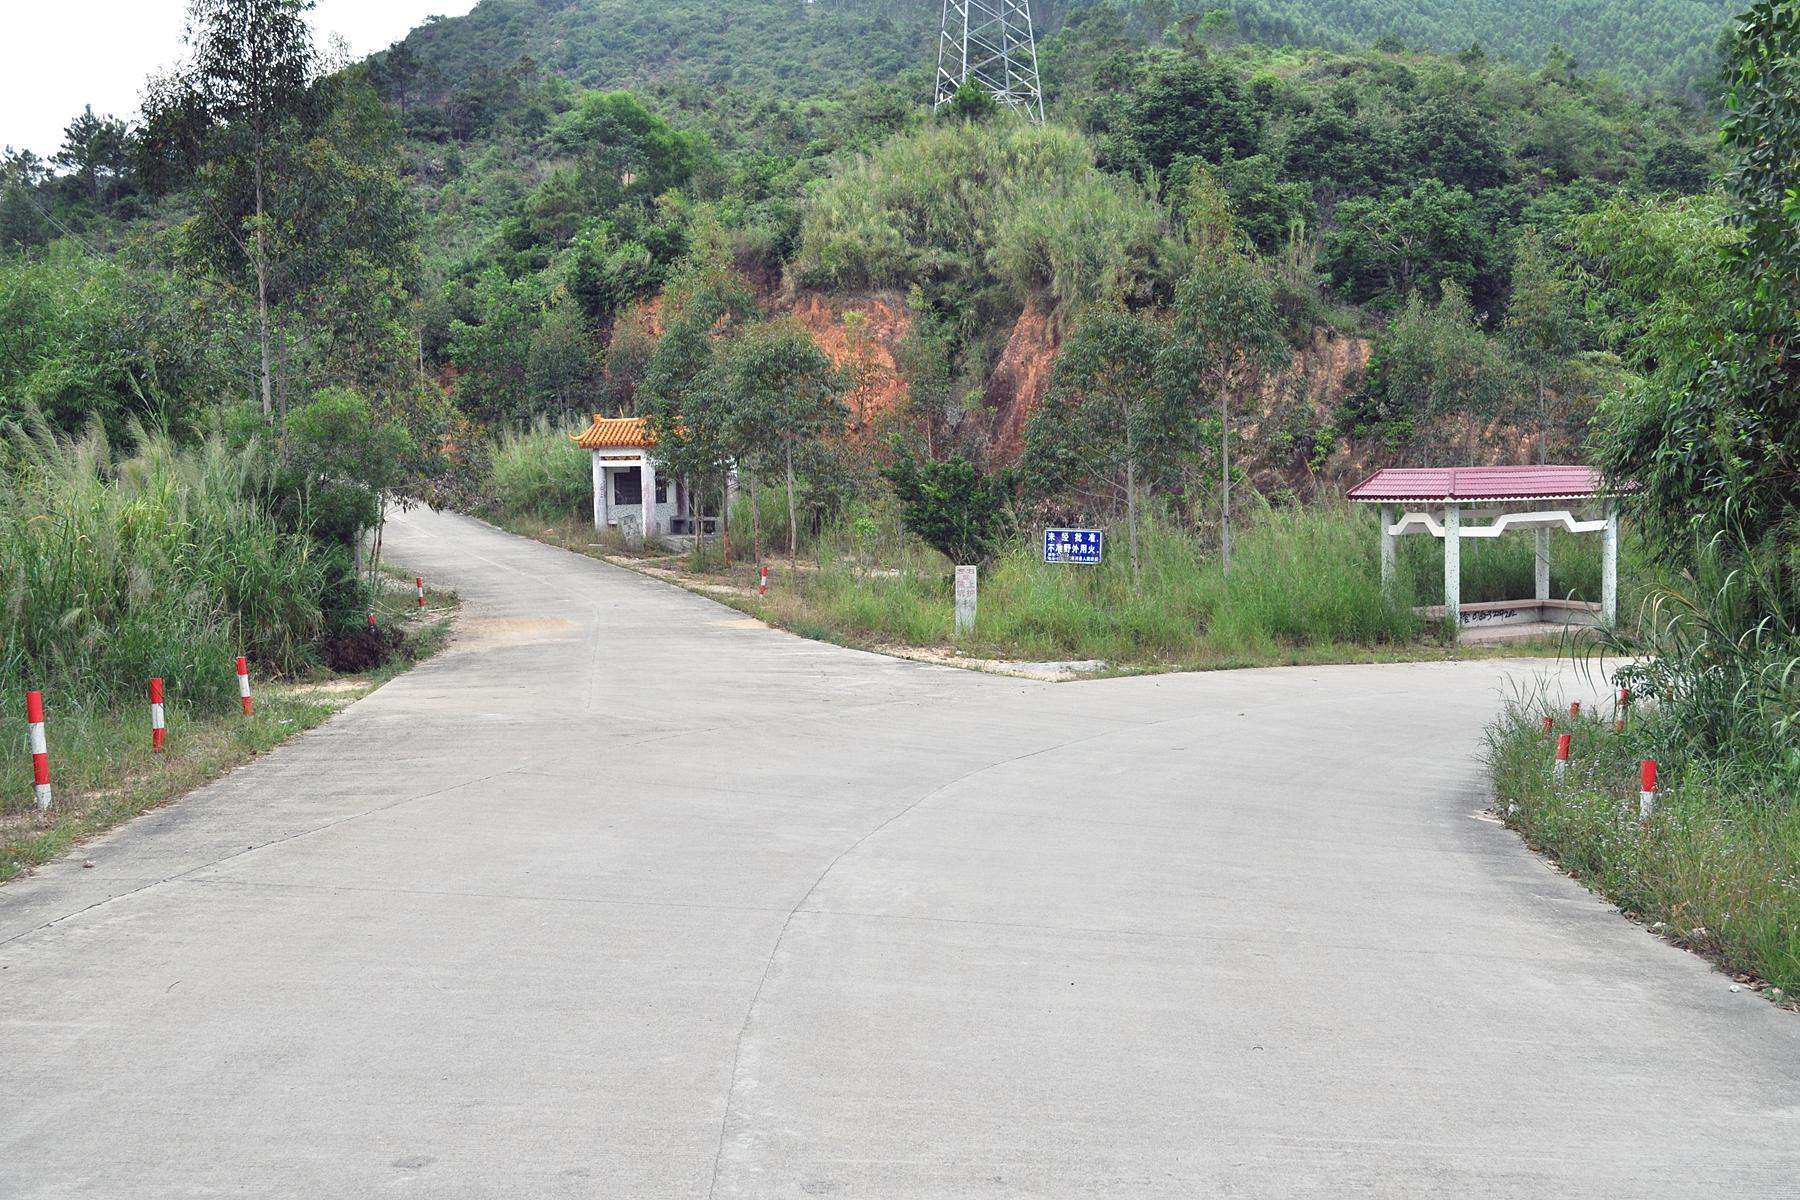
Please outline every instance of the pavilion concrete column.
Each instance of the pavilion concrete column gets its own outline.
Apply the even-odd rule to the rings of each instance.
[[[1460,506],[1453,503],[1446,506],[1444,524],[1444,580],[1446,616],[1454,628],[1460,625]]]
[[[605,529],[607,525],[607,469],[599,460],[599,453],[597,449],[594,453],[594,529]]]
[[[1539,526],[1535,532],[1535,597],[1539,602],[1547,601],[1550,597],[1550,547],[1551,529],[1547,526]]]
[[[1396,506],[1383,504],[1379,509],[1379,517],[1381,524],[1380,557],[1380,578],[1384,588],[1393,585],[1396,570],[1396,537],[1391,531],[1396,519]]]
[[[1605,625],[1612,626],[1617,623],[1617,606],[1618,574],[1617,567],[1619,522],[1617,506],[1609,502],[1606,506],[1605,525],[1603,532],[1602,565],[1602,595],[1601,599],[1602,619]]]
[[[651,541],[655,533],[653,522],[655,507],[655,467],[651,458],[647,455],[642,456],[640,473],[641,493],[640,497],[643,535],[646,545]]]

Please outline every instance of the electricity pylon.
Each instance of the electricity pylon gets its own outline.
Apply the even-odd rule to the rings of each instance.
[[[1034,121],[1043,121],[1043,108],[1029,0],[944,0],[934,107],[947,103],[963,83],[971,82],[991,93],[1002,104],[1024,110]]]

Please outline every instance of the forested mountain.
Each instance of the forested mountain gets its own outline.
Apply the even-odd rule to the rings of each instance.
[[[1416,442],[1450,410],[1519,415],[1521,367],[1502,336],[1521,260],[1581,278],[1569,252],[1576,218],[1631,197],[1702,192],[1713,170],[1710,117],[1555,56],[1534,69],[1473,53],[1302,50],[1256,40],[1249,8],[1239,23],[1146,4],[1047,4],[1043,48],[1053,128],[996,137],[933,120],[924,102],[935,6],[910,0],[727,0],[723,4],[487,1],[464,19],[432,21],[391,51],[319,81],[291,119],[302,136],[270,166],[284,175],[269,249],[270,363],[255,364],[243,302],[256,289],[242,245],[215,218],[248,202],[239,185],[191,156],[176,107],[134,124],[80,114],[55,165],[14,155],[0,180],[0,238],[27,251],[74,232],[86,248],[123,251],[104,265],[59,252],[0,282],[31,334],[0,367],[0,383],[72,427],[89,411],[120,428],[131,414],[187,414],[170,396],[218,389],[233,371],[269,378],[276,403],[320,380],[386,387],[425,372],[466,420],[501,423],[588,406],[630,408],[656,332],[640,316],[670,281],[722,260],[778,307],[808,291],[826,305],[814,324],[836,322],[843,299],[885,290],[899,302],[882,356],[933,444],[960,436],[975,450],[1017,438],[1069,316],[1099,296],[1162,307],[1191,259],[1188,230],[1214,207],[1281,273],[1294,343],[1322,328],[1375,338],[1369,375],[1336,415],[1306,416],[1300,442],[1321,447],[1359,429]],[[1594,372],[1572,364],[1611,347],[1586,324],[1559,342],[1559,397],[1593,391]],[[1459,352],[1459,387],[1432,381],[1425,358]],[[972,209],[962,192],[982,178],[1003,190],[996,206]],[[131,354],[105,314],[117,309],[152,355]],[[351,224],[313,195],[342,196],[364,214]],[[1039,163],[1015,177],[984,154]],[[79,347],[73,366],[44,347]],[[58,331],[26,313],[62,313]],[[588,88],[634,82],[637,93]]]
[[[409,86],[440,95],[522,56],[583,86],[636,88],[652,84],[739,89],[786,97],[825,95],[865,81],[917,74],[927,82],[942,0],[613,0],[486,0],[464,17],[432,21],[408,36],[398,62]],[[1611,71],[1632,87],[1690,91],[1710,97],[1716,90],[1716,45],[1734,10],[1734,0],[1038,0],[1033,9],[1040,41],[1054,61],[1056,36],[1068,28],[1081,40],[1147,45],[1167,38],[1352,49],[1373,44],[1461,52],[1477,45],[1485,53],[1535,68],[1559,47],[1583,69]]]

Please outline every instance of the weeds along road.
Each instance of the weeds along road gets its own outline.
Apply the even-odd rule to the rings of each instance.
[[[1311,668],[1044,684],[891,660],[792,638],[683,591],[452,516],[413,512],[388,534],[392,556],[467,602],[458,645],[280,751],[0,892],[0,1197],[614,1197],[1646,1197],[1786,1194],[1800,1175],[1800,1022],[1623,920],[1483,818],[1478,739],[1517,663]]]

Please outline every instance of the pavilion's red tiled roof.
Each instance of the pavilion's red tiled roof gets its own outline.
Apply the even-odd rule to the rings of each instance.
[[[1601,472],[1591,467],[1568,465],[1437,468],[1390,468],[1379,470],[1347,493],[1349,499],[1364,502],[1585,499],[1608,494]]]
[[[589,427],[571,438],[580,448],[589,450],[645,448],[655,445],[655,436],[644,417],[630,417],[608,418],[600,414],[595,414]]]

